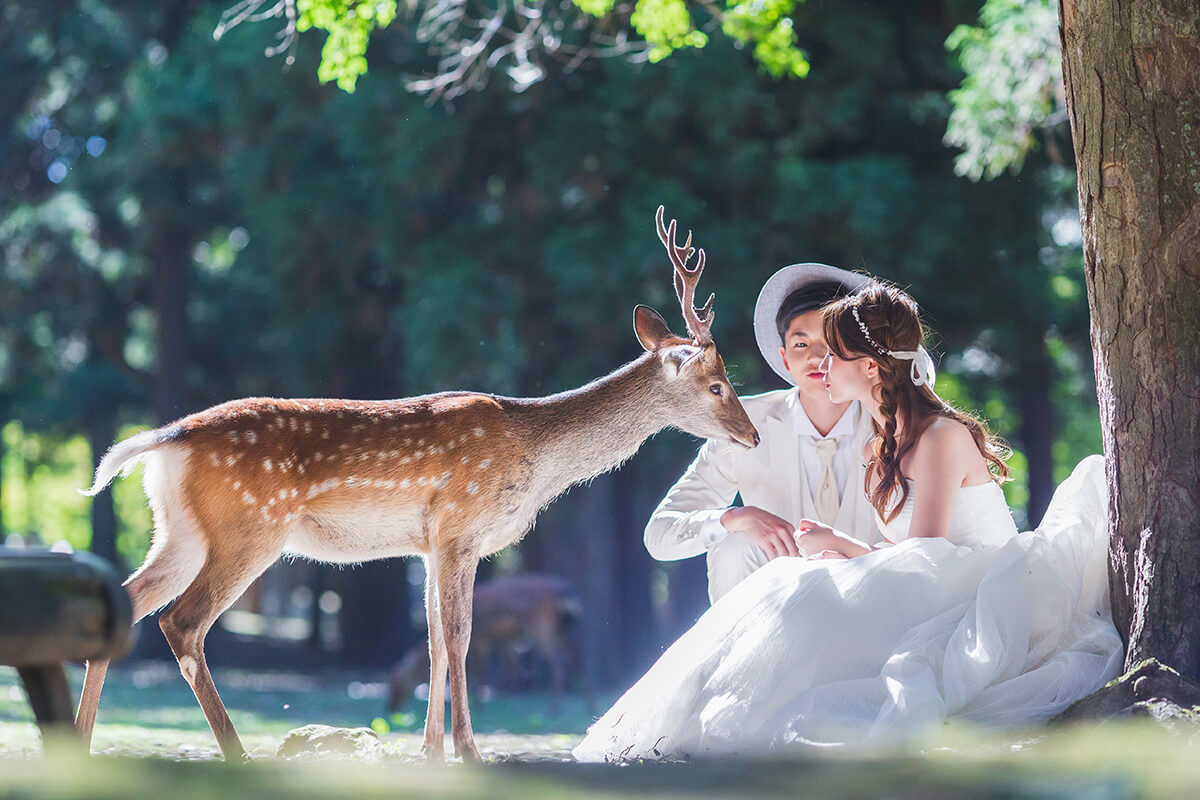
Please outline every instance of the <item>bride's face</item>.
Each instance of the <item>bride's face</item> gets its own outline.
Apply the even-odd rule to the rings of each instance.
[[[825,387],[829,394],[830,400],[835,403],[842,403],[854,400],[866,401],[873,397],[873,388],[879,381],[877,364],[873,359],[866,357],[850,360],[841,359],[829,351],[820,363],[819,369],[823,373]]]

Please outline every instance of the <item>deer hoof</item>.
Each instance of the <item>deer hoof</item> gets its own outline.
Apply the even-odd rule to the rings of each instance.
[[[457,744],[455,749],[457,754],[462,758],[464,764],[482,764],[483,760],[476,746],[472,740],[458,745]]]
[[[422,747],[421,752],[425,759],[427,764],[440,764],[444,763],[444,749],[427,745]]]

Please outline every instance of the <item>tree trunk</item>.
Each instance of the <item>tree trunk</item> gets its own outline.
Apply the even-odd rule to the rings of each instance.
[[[1127,645],[1126,668],[1153,657],[1195,682],[1200,677],[1200,582],[1200,292],[1200,8],[1194,0],[1060,0],[1060,15],[1066,97],[1076,156],[1091,330],[1109,485],[1110,578],[1114,620]]]
[[[167,424],[189,411],[186,377],[188,359],[188,332],[187,305],[190,282],[190,256],[186,247],[187,238],[163,223],[152,250],[155,261],[152,281],[153,299],[157,320],[156,344],[157,350],[157,363],[151,386],[151,405],[156,424]]]
[[[91,507],[92,536],[90,550],[95,554],[109,562],[123,577],[128,571],[118,555],[116,544],[116,531],[117,525],[112,492],[104,491],[93,497]],[[114,410],[96,409],[97,413],[91,415],[87,421],[87,434],[96,466],[114,439],[117,429]]]
[[[1054,487],[1052,446],[1054,435],[1054,427],[1052,394],[1055,378],[1055,365],[1044,343],[1044,330],[1040,330],[1025,351],[1019,369],[1022,380],[1020,395],[1021,422],[1020,437],[1028,466],[1028,493],[1027,516],[1030,529],[1036,527],[1040,522],[1048,506]]]

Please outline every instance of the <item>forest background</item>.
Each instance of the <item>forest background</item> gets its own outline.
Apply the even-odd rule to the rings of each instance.
[[[985,417],[1014,447],[1008,497],[1023,528],[1037,524],[1056,482],[1083,456],[1101,449],[1083,280],[1076,184],[1065,117],[1053,114],[1059,67],[1052,7],[1042,2],[989,3],[1029,22],[1006,41],[1012,107],[974,109],[976,120],[1038,120],[1018,133],[1033,145],[1018,175],[997,168],[985,123],[973,139],[950,119],[973,98],[961,65],[981,36],[979,2],[804,2],[789,15],[810,69],[806,77],[773,77],[745,46],[716,35],[701,54],[685,48],[657,64],[635,53],[565,68],[550,61],[529,85],[498,79],[452,99],[411,91],[414,79],[439,67],[424,43],[399,31],[371,38],[370,67],[351,94],[317,80],[321,37],[300,36],[291,68],[262,54],[275,40],[274,26],[241,24],[213,41],[226,2],[4,2],[0,13],[0,534],[7,543],[70,543],[135,568],[148,546],[150,522],[139,480],[127,479],[93,500],[79,496],[99,455],[117,438],[224,400],[250,395],[386,398],[453,389],[537,396],[581,385],[638,355],[630,321],[635,303],[654,305],[681,331],[668,263],[653,231],[653,210],[662,202],[709,253],[700,292],[717,292],[715,337],[742,395],[782,388],[755,348],[750,316],[759,287],[780,265],[813,260],[877,274],[910,289],[936,335],[940,395]],[[562,574],[582,595],[584,655],[599,685],[618,686],[640,672],[706,605],[704,560],[655,563],[640,542],[650,511],[696,453],[697,440],[669,431],[649,441],[629,463],[556,501],[521,545],[481,565],[481,577],[519,570]],[[420,562],[392,561],[341,569],[298,562],[274,567],[210,636],[210,658],[217,665],[383,668],[424,636]],[[156,631],[145,625],[138,655],[170,656]]]

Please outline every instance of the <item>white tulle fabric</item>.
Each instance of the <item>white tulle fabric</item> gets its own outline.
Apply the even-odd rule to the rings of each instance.
[[[947,538],[906,538],[916,487],[903,510],[883,531],[893,544],[853,560],[817,562],[783,557],[760,569],[717,603],[592,727],[573,755],[582,762],[784,752],[805,746],[865,743],[911,734],[952,717],[983,724],[1009,726],[1042,721],[1116,677],[1123,660],[1122,643],[1112,623],[1108,600],[1104,461],[1098,456],[1084,460],[1058,489],[1039,529],[1018,534],[999,487],[991,483],[959,490]]]

